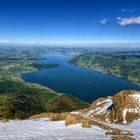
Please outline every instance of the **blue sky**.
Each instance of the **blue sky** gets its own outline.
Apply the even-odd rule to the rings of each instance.
[[[34,41],[37,42],[60,43],[82,43],[115,42],[140,42],[140,0],[21,0],[5,0],[0,2],[0,41],[13,41],[30,42]]]

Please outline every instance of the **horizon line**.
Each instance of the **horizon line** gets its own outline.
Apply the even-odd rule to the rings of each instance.
[[[113,46],[120,47],[140,47],[140,42],[138,41],[106,41],[90,42],[91,41],[87,42],[49,42],[33,41],[11,41],[5,40],[7,41],[0,40],[0,45],[19,45],[23,46],[30,45],[30,46],[34,45],[39,46],[37,45],[46,46],[67,46],[65,47],[70,46],[77,46],[75,47],[79,46],[79,47],[81,46],[94,47],[98,46],[97,47],[101,46],[99,47],[108,47],[106,46],[107,44],[109,48],[110,47],[112,46],[109,45],[113,45],[112,47],[115,47]],[[124,46],[119,46],[119,45],[123,45]]]

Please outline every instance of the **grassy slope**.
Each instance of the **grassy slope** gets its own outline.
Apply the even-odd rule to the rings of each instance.
[[[81,101],[76,98],[72,97],[73,96],[57,94],[51,91],[44,88],[38,87],[34,85],[30,85],[22,82],[17,81],[13,81],[5,80],[0,82],[0,118],[8,118],[12,119],[17,118],[27,118],[34,114],[45,112],[62,112],[75,110],[80,109],[87,107],[88,107],[88,104]]]

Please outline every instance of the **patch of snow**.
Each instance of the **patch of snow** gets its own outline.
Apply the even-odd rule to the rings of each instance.
[[[96,104],[98,106],[101,104],[106,103],[101,107],[97,107],[96,109],[90,110],[90,111],[86,113],[85,117],[88,117],[86,118],[91,117],[89,116],[93,114],[97,115],[101,115],[105,113],[106,113],[106,111],[108,108],[109,107],[113,104],[112,100],[108,99],[106,100],[105,100]]]
[[[123,123],[126,124],[127,124],[126,118],[127,112],[132,113],[137,113],[135,114],[140,113],[140,108],[125,108],[123,111]]]
[[[140,99],[140,94],[138,93],[134,93],[136,94],[130,95],[129,96]]]
[[[126,118],[127,112],[132,113],[140,113],[140,94],[136,92],[135,94],[129,95],[129,97],[133,98],[135,102],[138,106],[135,106],[135,108],[125,108],[123,111],[123,123],[126,124],[127,124]]]
[[[88,118],[91,114],[95,113],[101,109],[99,108],[95,108],[97,109],[91,110],[90,111],[86,113],[84,117]]]
[[[82,129],[81,124],[77,124],[68,126],[65,126],[64,121],[50,121],[49,119],[45,119],[45,118],[43,119],[28,120],[18,121],[12,121],[4,123],[0,123],[0,140],[90,140],[94,139],[99,140],[106,140],[111,139],[111,137],[105,135],[105,130],[102,129],[96,126],[92,126],[91,128],[83,128]]]
[[[99,111],[95,114],[100,114],[105,113],[108,108],[109,107],[113,104],[112,100],[108,99],[103,101],[99,103],[98,104],[98,105],[104,103],[105,103],[103,107],[100,107],[100,111]]]
[[[135,137],[133,138],[137,140],[140,139],[140,119],[137,120],[135,120],[131,123],[127,125],[123,125],[110,123],[104,123],[107,125],[113,128],[117,128],[123,131],[124,132],[129,132],[135,136],[132,137]]]
[[[110,99],[106,99],[108,100],[105,100],[101,102],[97,102],[96,105],[98,106],[103,103],[108,102],[112,102],[112,100]]]
[[[77,115],[81,113],[77,111],[73,111],[74,112],[70,112],[72,113],[70,114]]]
[[[128,96],[133,98],[134,98],[134,99],[140,106],[140,94],[138,93],[134,93],[136,94],[130,95]]]
[[[108,116],[110,112],[108,112],[105,116],[105,120],[106,122],[110,122],[110,121],[107,116]]]
[[[123,111],[123,123],[126,124],[127,124],[126,117],[127,111],[129,111],[125,108]]]

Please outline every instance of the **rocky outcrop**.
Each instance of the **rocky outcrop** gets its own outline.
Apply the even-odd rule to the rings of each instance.
[[[140,117],[140,92],[132,90],[124,90],[126,91],[122,91],[116,94],[112,97],[102,98],[100,98],[93,102],[90,107],[82,112],[81,115],[91,120],[95,120],[109,122],[119,123],[126,124]]]
[[[44,118],[48,118],[53,121],[56,121],[65,120],[66,118],[70,113],[68,112],[64,112],[60,113],[43,113],[35,115],[30,117],[29,119],[35,119]]]
[[[66,117],[65,121],[65,125],[67,126],[72,124],[81,123],[82,123],[82,127],[86,128],[90,128],[91,127],[92,121],[91,120],[84,117],[80,115],[74,114],[70,114]]]
[[[140,92],[136,91],[128,90],[124,91],[123,91],[115,95],[114,95],[113,99],[113,103],[115,108],[115,118],[117,123],[122,123],[126,124],[140,117]]]
[[[65,120],[65,125],[68,125],[77,123],[81,123],[83,127],[91,127],[91,124],[95,124],[95,122],[110,122],[114,123],[127,124],[132,121],[138,118],[140,118],[140,92],[132,90],[125,90],[113,95],[115,96],[110,96],[106,98],[100,98],[95,101],[87,108],[80,110],[67,113],[50,113],[38,115],[37,116],[31,118],[38,118],[42,116],[50,118],[52,120]]]

